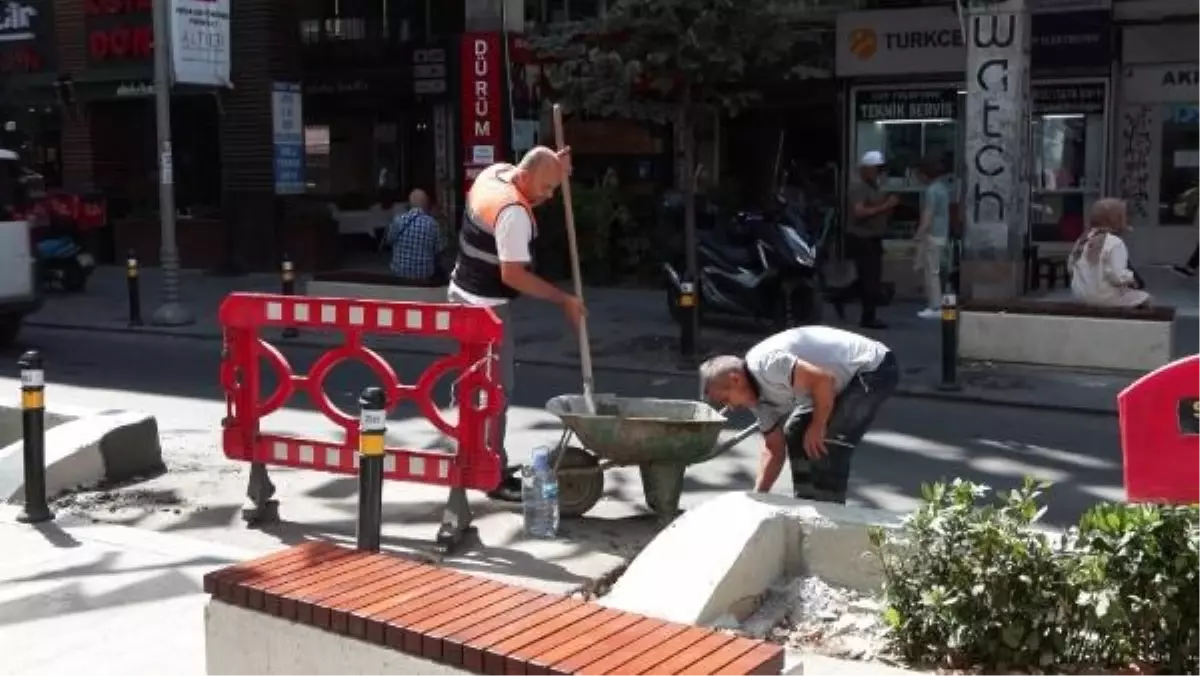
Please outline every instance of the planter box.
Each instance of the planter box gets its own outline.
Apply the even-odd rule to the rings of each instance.
[[[1073,303],[1045,303],[1033,301],[990,302],[964,305],[959,316],[959,357],[970,360],[1012,362],[1063,367],[1107,369],[1146,372],[1171,362],[1174,311],[1169,309],[1133,310],[1093,308]]]

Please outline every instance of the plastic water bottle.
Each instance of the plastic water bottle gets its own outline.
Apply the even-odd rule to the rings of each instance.
[[[552,449],[548,447],[539,447],[533,451],[530,463],[522,468],[522,500],[525,530],[532,537],[551,539],[556,537],[559,521],[558,484],[552,461]]]

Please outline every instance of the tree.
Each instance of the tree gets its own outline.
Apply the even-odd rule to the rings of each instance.
[[[566,109],[601,117],[625,117],[674,124],[677,147],[676,187],[683,193],[685,208],[685,246],[689,279],[696,280],[695,231],[695,193],[696,189],[695,134],[697,116],[704,111],[735,114],[760,97],[762,83],[787,77],[829,76],[828,70],[799,64],[815,63],[821,46],[819,32],[796,26],[794,11],[804,1],[760,0],[615,0],[602,19],[549,26],[542,34],[529,36],[529,45],[546,67],[550,87]],[[698,333],[698,313],[692,312],[692,336]]]

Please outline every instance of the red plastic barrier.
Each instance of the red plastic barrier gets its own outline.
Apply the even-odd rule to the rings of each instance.
[[[402,400],[414,401],[425,418],[456,443],[457,452],[419,449],[388,448],[384,469],[386,479],[490,490],[500,481],[498,425],[487,423],[498,415],[505,395],[489,367],[502,336],[502,324],[490,309],[460,305],[234,293],[225,298],[218,313],[225,337],[221,376],[228,409],[223,432],[223,450],[229,459],[354,475],[358,466],[359,421],[357,415],[340,410],[323,390],[323,382],[336,365],[348,360],[360,360],[372,370],[385,390],[389,412]],[[438,359],[411,385],[401,383],[385,359],[362,343],[367,334],[430,336],[456,339],[459,352]],[[297,390],[304,392],[327,417],[346,431],[342,444],[261,432],[261,419],[282,407]],[[308,333],[330,331],[343,333],[345,342],[320,356],[307,374],[296,374],[282,354],[259,335],[265,329],[294,326]],[[431,393],[436,384],[450,373],[457,373],[457,425],[451,425],[441,415]],[[279,384],[265,399],[261,395],[260,359],[265,359],[278,376]]]
[[[1127,501],[1189,504],[1200,502],[1200,436],[1198,432],[1200,407],[1200,356],[1193,355],[1155,370],[1136,381],[1118,395],[1118,405],[1121,441],[1124,459],[1124,478]]]

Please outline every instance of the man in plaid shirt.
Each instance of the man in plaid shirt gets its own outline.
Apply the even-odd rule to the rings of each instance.
[[[392,247],[391,271],[404,281],[416,286],[440,285],[443,274],[438,268],[437,258],[442,248],[440,229],[438,223],[429,213],[429,197],[422,189],[414,189],[409,196],[409,210],[395,217],[390,225],[384,242]]]

